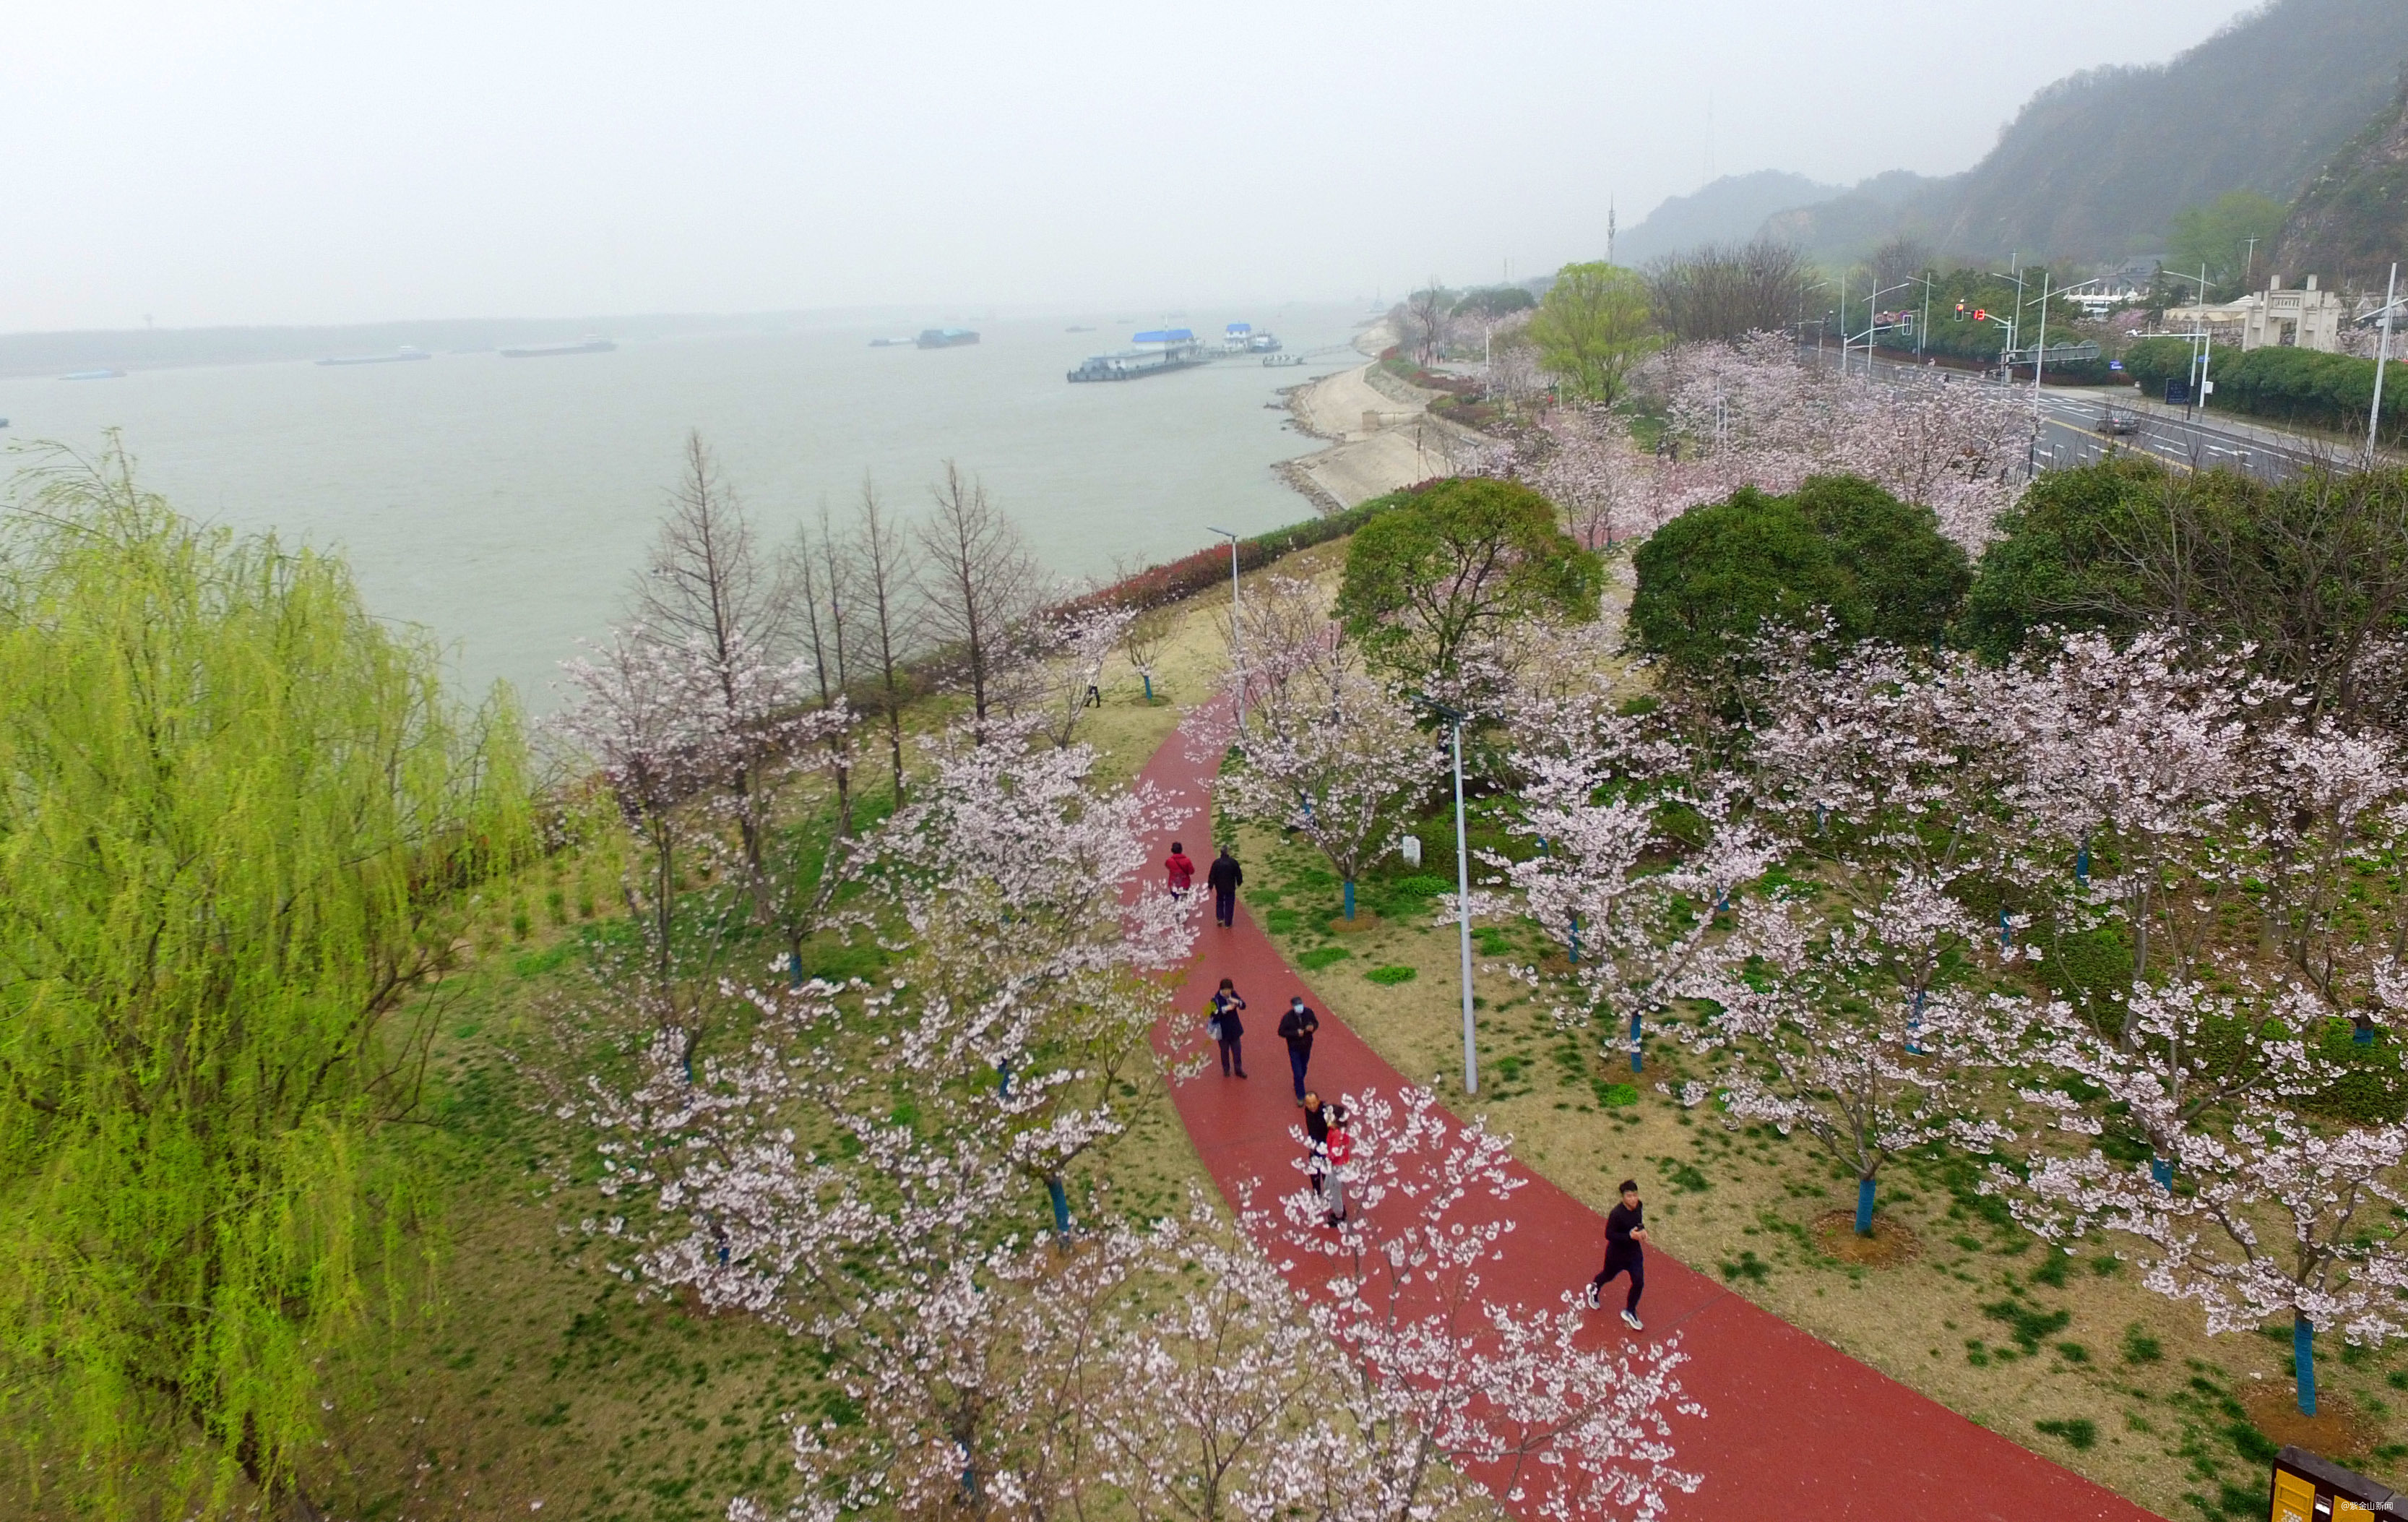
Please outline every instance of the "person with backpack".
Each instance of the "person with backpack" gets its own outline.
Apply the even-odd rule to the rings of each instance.
[[[1232,927],[1237,890],[1242,881],[1242,871],[1230,848],[1225,844],[1208,872],[1208,883],[1214,895],[1216,922],[1222,928]]]
[[[1170,854],[1165,862],[1168,893],[1173,899],[1183,899],[1190,891],[1195,874],[1195,864],[1184,853],[1182,844],[1175,840],[1170,846]]]
[[[1208,1029],[1216,1042],[1223,1074],[1243,1079],[1247,1076],[1242,1065],[1241,1041],[1243,1027],[1240,1012],[1246,1008],[1246,1001],[1235,991],[1232,979],[1224,977],[1211,999]]]
[[[1351,1134],[1347,1128],[1348,1115],[1342,1104],[1324,1102],[1315,1092],[1308,1091],[1304,1103],[1309,1150],[1308,1169],[1312,1185],[1325,1205],[1326,1224],[1335,1228],[1345,1219],[1343,1185],[1346,1165],[1351,1159]]]
[[[1307,1092],[1305,1083],[1314,1035],[1318,1028],[1317,1015],[1304,1002],[1300,995],[1292,996],[1290,1009],[1283,1015],[1276,1031],[1287,1046],[1297,1105],[1304,1106]]]
[[[1644,1288],[1643,1244],[1647,1237],[1643,1223],[1643,1207],[1635,1180],[1625,1179],[1619,1186],[1620,1202],[1607,1215],[1605,1228],[1607,1250],[1603,1267],[1585,1290],[1584,1302],[1590,1310],[1600,1307],[1602,1287],[1619,1273],[1628,1273],[1629,1286],[1622,1319],[1632,1330],[1644,1330],[1636,1310]]]

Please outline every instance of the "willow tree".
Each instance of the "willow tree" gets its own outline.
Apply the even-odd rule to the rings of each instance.
[[[419,1106],[433,1024],[426,986],[447,969],[478,880],[513,864],[529,834],[521,733],[505,695],[470,718],[446,699],[433,641],[370,618],[340,560],[190,524],[139,487],[115,448],[93,461],[59,452],[19,479],[0,531],[0,1425],[23,1441],[27,1476],[99,1515],[223,1515],[255,1504],[312,1516],[301,1460],[318,1447],[329,1367],[392,1306],[420,1252],[427,1196],[401,1122]]]

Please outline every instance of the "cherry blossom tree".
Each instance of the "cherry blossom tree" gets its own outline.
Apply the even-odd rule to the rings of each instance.
[[[2131,941],[2133,981],[2188,978],[2225,909],[2237,903],[2248,838],[2244,786],[2252,768],[2248,716],[2280,702],[2276,690],[2249,677],[2234,659],[2191,649],[2168,633],[2149,631],[2119,647],[2099,635],[2070,635],[2054,653],[2027,664],[2014,697],[2027,730],[2016,804],[2036,832],[2073,856],[2075,880],[2086,899],[2123,926]]]
[[[1154,682],[1177,621],[1176,608],[1166,605],[1135,610],[1123,637],[1123,653],[1142,682],[1147,704],[1155,702]]]
[[[1879,1171],[1897,1155],[1942,1140],[1985,1153],[2014,1134],[1980,1113],[1975,1089],[1992,1066],[2012,1059],[2022,1039],[2022,1002],[1965,985],[1920,986],[1942,944],[1966,942],[1976,928],[1965,910],[1927,880],[1895,879],[1889,898],[1873,908],[1820,913],[1788,891],[1752,900],[1739,908],[1737,928],[1684,989],[1713,1008],[1685,1037],[1694,1051],[1722,1057],[1712,1083],[1690,1081],[1680,1098],[1691,1105],[1716,1092],[1732,1116],[1773,1124],[1784,1136],[1802,1128],[1859,1180],[1855,1229],[1871,1233]]]
[[[1661,1515],[1669,1490],[1694,1491],[1698,1478],[1672,1467],[1670,1416],[1704,1414],[1683,1396],[1673,1371],[1684,1360],[1675,1339],[1627,1355],[1579,1346],[1580,1314],[1569,1304],[1551,1315],[1497,1303],[1481,1295],[1480,1265],[1498,1257],[1513,1223],[1505,1207],[1522,1181],[1507,1168],[1507,1141],[1475,1124],[1458,1128],[1426,1090],[1409,1089],[1392,1098],[1372,1092],[1345,1099],[1355,1146],[1346,1170],[1350,1212],[1332,1228],[1319,1193],[1306,1188],[1281,1198],[1279,1224],[1249,1212],[1257,1233],[1277,1229],[1285,1251],[1323,1261],[1328,1272],[1305,1295],[1308,1324],[1347,1356],[1344,1377],[1331,1398],[1342,1422],[1284,1450],[1274,1472],[1281,1487],[1314,1515],[1358,1522],[1404,1522],[1445,1510],[1470,1477],[1500,1499],[1553,1518]]]
[[[801,944],[822,926],[845,870],[846,855],[832,844],[810,859],[778,818],[798,780],[841,762],[853,717],[841,701],[816,703],[810,694],[808,663],[770,661],[739,631],[715,641],[695,634],[670,643],[639,627],[618,632],[591,656],[563,664],[572,698],[555,722],[557,730],[598,772],[641,847],[644,880],[628,882],[629,909],[644,930],[654,980],[664,987],[673,981],[679,888],[686,865],[734,873],[758,922],[775,927],[786,941],[792,976],[801,978]],[[805,879],[806,859],[816,860],[815,881]]]
[[[1341,880],[1344,918],[1354,919],[1356,886],[1360,874],[1397,845],[1407,811],[1433,784],[1441,769],[1438,753],[1392,688],[1364,672],[1355,651],[1343,640],[1319,588],[1293,579],[1274,577],[1243,616],[1236,681],[1246,699],[1230,716],[1226,739],[1241,763],[1221,775],[1217,799],[1232,815],[1298,832],[1322,852]]]
[[[1371,864],[1396,847],[1407,811],[1430,788],[1440,772],[1439,754],[1415,725],[1412,711],[1384,684],[1359,671],[1344,671],[1327,682],[1295,681],[1283,686],[1277,699],[1252,702],[1237,726],[1235,747],[1241,763],[1220,779],[1218,799],[1234,815],[1297,831],[1320,850],[1341,880],[1344,918],[1354,919],[1357,879]]]
[[[2408,1124],[2319,1127],[2285,1110],[2252,1104],[2221,1135],[2189,1128],[2173,1138],[2174,1160],[2186,1187],[2170,1190],[2145,1168],[2112,1162],[2100,1153],[2041,1160],[2031,1169],[2028,1187],[2039,1204],[2017,1213],[2054,1242],[2105,1229],[2141,1244],[2150,1290],[2202,1306],[2210,1333],[2251,1329],[2285,1313],[2292,1319],[2298,1400],[2301,1412],[2315,1414],[2314,1335],[2318,1327],[2339,1330],[2352,1344],[2377,1345],[2408,1334],[2399,1308],[2408,1294],[2408,1197],[2398,1185],[2398,1170],[2408,1157]]]
[[[1279,1456],[1313,1429],[1320,1393],[1332,1377],[1333,1351],[1316,1335],[1275,1264],[1249,1243],[1228,1242],[1204,1202],[1192,1197],[1186,1222],[1162,1222],[1147,1235],[1157,1264],[1175,1286],[1161,1308],[1140,1319],[1104,1350],[1105,1383],[1113,1394],[1096,1405],[1093,1435],[1100,1475],[1114,1486],[1140,1522],[1211,1522],[1276,1513],[1293,1483]]]
[[[1777,495],[1793,490],[1811,474],[1852,474],[1873,481],[1903,499],[1934,509],[1944,533],[1976,553],[1993,535],[1992,521],[2014,498],[2030,436],[2028,413],[1988,388],[1931,376],[1844,377],[1803,363],[1793,341],[1784,335],[1756,334],[1734,344],[1684,344],[1655,360],[1645,381],[1663,395],[1671,438],[1684,443],[1698,466],[1685,474],[1714,501],[1749,483]]]
[[[1048,732],[1057,747],[1069,744],[1111,655],[1123,646],[1138,615],[1136,610],[1123,603],[1108,602],[1073,611],[1054,622],[1045,653],[1035,657],[1044,664],[1045,708]]]
[[[1687,745],[1642,719],[1619,712],[1611,688],[1598,683],[1584,690],[1526,694],[1511,719],[1518,807],[1508,828],[1535,849],[1528,855],[1492,854],[1487,858],[1521,906],[1567,954],[1562,1020],[1600,1023],[1616,1035],[1625,1028],[1633,1072],[1641,1070],[1644,1018],[1669,1008],[1716,935],[1715,912],[1770,868],[1778,853],[1740,809],[1741,795]]]

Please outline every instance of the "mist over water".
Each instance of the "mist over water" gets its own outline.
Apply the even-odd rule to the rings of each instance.
[[[867,469],[889,504],[917,518],[946,457],[980,476],[1048,567],[1069,581],[1206,546],[1211,524],[1248,534],[1312,514],[1271,467],[1320,446],[1289,427],[1277,392],[1359,358],[1334,353],[1299,367],[1265,368],[1252,356],[1125,383],[1069,385],[1064,373],[1084,356],[1119,348],[1161,314],[1120,311],[1080,320],[1096,332],[1066,333],[1070,318],[975,323],[982,343],[945,351],[867,347],[874,333],[907,337],[913,329],[844,328],[640,343],[605,353],[511,361],[490,353],[439,354],[427,362],[356,366],[284,364],[141,371],[110,381],[0,379],[0,412],[15,443],[48,438],[95,450],[107,427],[121,427],[145,483],[193,517],[346,553],[376,614],[429,626],[452,650],[468,692],[506,678],[538,712],[553,707],[557,663],[621,617],[626,585],[643,563],[688,427],[700,427],[767,542],[780,542],[824,500],[847,523]],[[1273,329],[1292,352],[1343,343],[1368,313],[1354,305],[1201,312],[1176,320],[1210,339],[1230,320]]]

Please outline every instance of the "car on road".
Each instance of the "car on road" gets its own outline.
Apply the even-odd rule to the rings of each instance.
[[[2113,438],[2129,437],[2140,433],[2140,423],[2137,413],[2128,409],[2109,405],[2102,408],[2100,415],[2093,425],[2094,431],[2103,436]]]

